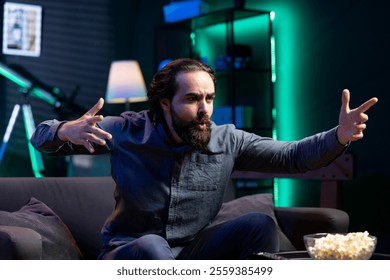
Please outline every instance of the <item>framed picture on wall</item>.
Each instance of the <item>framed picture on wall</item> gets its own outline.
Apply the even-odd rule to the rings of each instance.
[[[2,50],[3,54],[39,57],[41,52],[41,37],[42,15],[42,7],[35,5],[17,3],[9,2],[4,3],[3,30],[3,43]]]

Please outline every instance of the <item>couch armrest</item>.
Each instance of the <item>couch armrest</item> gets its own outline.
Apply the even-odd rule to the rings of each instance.
[[[42,239],[41,235],[37,232],[31,229],[22,227],[12,226],[0,226],[0,260],[37,260],[41,259],[42,249]]]
[[[279,225],[282,230],[293,244],[297,250],[305,250],[303,239],[303,235],[313,233],[325,232],[332,233],[344,233],[348,232],[349,222],[349,217],[346,212],[338,209],[328,208],[306,207],[276,207],[275,212]]]

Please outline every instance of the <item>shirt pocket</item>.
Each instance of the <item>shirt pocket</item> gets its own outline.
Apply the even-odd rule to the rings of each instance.
[[[191,155],[190,162],[187,185],[188,190],[201,191],[213,191],[217,189],[220,184],[221,180],[222,167],[223,159],[223,155],[214,155],[198,154],[196,153]]]

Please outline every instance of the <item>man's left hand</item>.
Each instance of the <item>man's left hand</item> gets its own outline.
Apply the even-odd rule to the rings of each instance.
[[[370,99],[356,108],[351,110],[349,106],[350,97],[350,93],[348,89],[344,89],[342,93],[342,104],[339,117],[339,126],[337,132],[337,136],[340,143],[344,145],[351,141],[355,141],[363,138],[363,130],[367,128],[365,123],[368,119],[368,115],[364,113],[379,100],[375,97]]]

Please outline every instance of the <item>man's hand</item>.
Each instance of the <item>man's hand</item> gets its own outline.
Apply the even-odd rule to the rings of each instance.
[[[342,104],[339,117],[339,126],[337,131],[337,135],[338,139],[341,144],[346,145],[350,141],[355,141],[361,139],[363,136],[363,131],[366,127],[365,123],[368,119],[368,115],[364,113],[379,100],[375,97],[370,99],[361,105],[357,108],[351,110],[349,106],[350,96],[349,90],[345,89],[342,93]]]
[[[99,145],[105,145],[106,143],[105,139],[111,139],[112,135],[108,133],[103,130],[96,127],[95,124],[103,120],[103,116],[99,115],[96,115],[102,108],[104,104],[104,101],[101,97],[98,102],[87,112],[83,116],[76,120],[67,122],[61,125],[57,133],[60,140],[65,141],[69,141],[74,144],[79,145],[83,145],[90,153],[94,153],[94,149],[91,143],[95,143]]]

